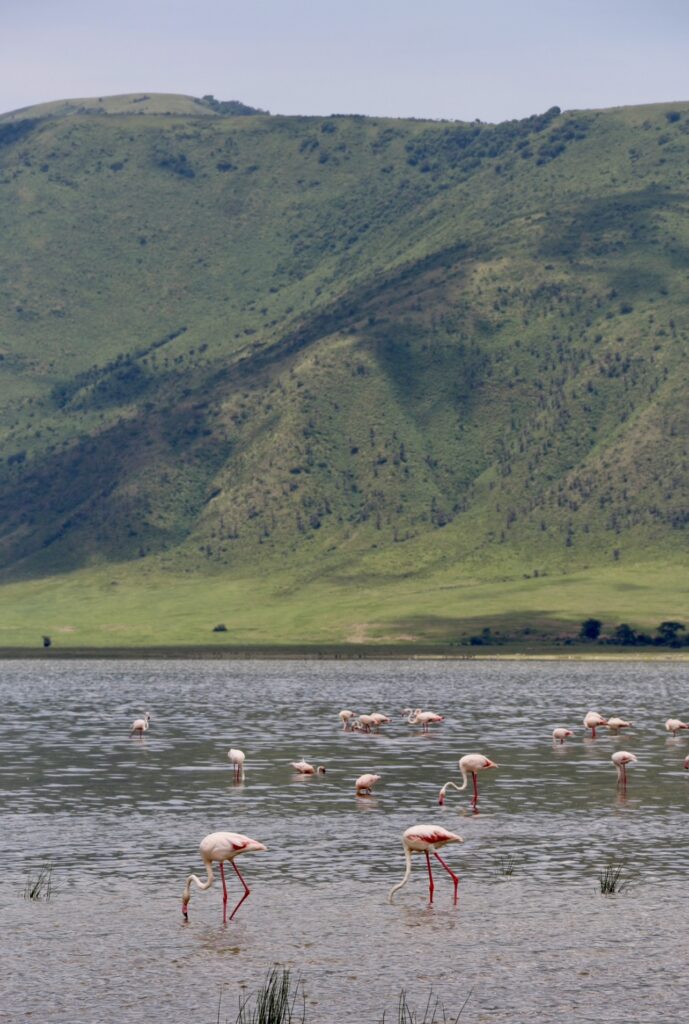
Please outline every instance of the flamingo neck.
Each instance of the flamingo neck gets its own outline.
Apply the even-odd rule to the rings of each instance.
[[[214,876],[212,867],[212,863],[209,859],[205,864],[207,877],[205,882],[202,882],[200,878],[195,874],[191,874],[187,877],[183,893],[183,904],[188,903],[190,896],[191,882],[193,881],[200,890],[204,891],[210,888],[214,880]]]
[[[406,868],[404,876],[402,880],[394,886],[392,888],[389,893],[388,902],[392,903],[394,894],[406,884],[409,878],[411,871],[411,852],[406,845],[404,849],[406,861]]]
[[[442,788],[439,795],[439,801],[442,805],[443,801],[444,803],[446,790],[451,787],[460,792],[467,788],[468,780],[466,773],[463,772],[464,783],[460,786],[452,781],[447,781]]]

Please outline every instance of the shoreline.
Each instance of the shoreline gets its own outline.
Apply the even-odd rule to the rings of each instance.
[[[306,645],[240,645],[229,647],[202,645],[179,645],[128,647],[0,647],[0,660],[233,660],[340,660],[344,661],[373,660],[407,661],[418,660],[478,661],[499,660],[565,661],[689,661],[689,648],[670,650],[661,648],[637,650],[590,649],[544,645],[542,650],[505,644],[502,650],[470,651],[440,644],[411,647],[399,645],[310,644]]]

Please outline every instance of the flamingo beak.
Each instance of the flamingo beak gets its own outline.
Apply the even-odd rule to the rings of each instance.
[[[445,801],[445,794],[441,793],[438,801],[439,805],[443,806]],[[687,767],[686,764],[685,767]]]
[[[182,905],[182,911],[185,921],[188,921],[188,901],[184,901]]]

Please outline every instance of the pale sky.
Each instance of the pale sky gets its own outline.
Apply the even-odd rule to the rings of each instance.
[[[0,0],[0,113],[48,100],[139,92],[170,92],[237,100],[282,114],[362,113],[371,115],[495,121],[527,116],[556,104],[565,109],[689,100],[689,0],[381,0],[114,0]]]

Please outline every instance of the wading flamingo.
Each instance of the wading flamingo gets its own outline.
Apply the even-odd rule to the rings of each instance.
[[[572,731],[566,728],[562,727],[558,727],[553,730],[552,736],[554,742],[564,743],[565,739],[574,735]]]
[[[615,766],[617,771],[618,783],[622,788],[626,788],[627,783],[626,764],[637,763],[637,757],[632,753],[625,751],[617,751],[612,755],[611,760]]]
[[[665,723],[665,729],[669,732],[671,732],[673,736],[676,736],[677,732],[684,729],[689,729],[689,725],[678,719],[668,719]]]
[[[374,716],[369,714],[360,714],[356,720],[352,724],[352,729],[358,731],[362,731],[367,733],[371,732],[371,728],[375,725]]]
[[[439,804],[443,805],[445,801],[445,793],[448,787],[452,787],[459,791],[463,791],[468,786],[468,775],[471,774],[473,783],[473,795],[472,804],[475,809],[478,801],[478,795],[477,772],[482,770],[496,768],[499,766],[483,755],[479,754],[468,754],[459,759],[458,766],[464,780],[460,787],[452,781],[448,781],[442,788],[439,795]]]
[[[686,756],[684,760],[683,766],[685,770],[689,770],[689,755]]]
[[[144,732],[148,731],[151,718],[150,713],[145,712],[144,717],[134,720],[130,729],[130,736],[135,733],[142,737]]]
[[[190,900],[192,880],[202,892],[210,888],[214,880],[212,864],[216,861],[219,865],[223,888],[223,924],[227,923],[227,889],[224,871],[224,862],[229,860],[244,888],[244,894],[234,908],[229,919],[232,920],[243,901],[249,896],[250,890],[234,862],[235,858],[245,852],[263,851],[267,849],[262,843],[241,834],[230,832],[216,832],[206,836],[201,842],[199,849],[207,874],[207,882],[203,882],[193,873],[187,877],[183,892],[182,912],[185,920],[188,920],[188,905]]]
[[[403,710],[403,715],[408,713],[407,724],[421,724],[424,732],[429,733],[429,725],[444,721],[444,716],[435,713],[430,711],[424,711],[419,708],[413,710],[408,708]]]
[[[350,720],[355,717],[355,712],[347,709],[343,709],[338,713],[338,717],[339,717],[343,724],[343,728],[346,732],[349,726]]]
[[[326,770],[324,766],[320,765],[317,768],[302,759],[300,762],[291,762],[291,767],[300,774],[304,775],[325,774]]]
[[[592,738],[595,738],[596,734],[596,728],[607,727],[607,720],[595,711],[589,711],[586,715],[583,721],[584,726],[588,729],[590,728],[592,733]]]
[[[372,721],[373,726],[378,730],[381,725],[385,724],[390,722],[390,718],[382,713],[376,712],[378,713],[372,713],[369,717]]]
[[[381,779],[381,776],[376,774],[367,773],[360,776],[355,783],[355,791],[356,795],[371,795],[373,786]]]
[[[457,904],[459,878],[439,855],[437,850],[451,843],[463,843],[463,838],[435,824],[420,824],[409,828],[403,833],[402,840],[406,862],[406,869],[403,879],[390,890],[388,901],[392,903],[394,894],[407,883],[411,872],[411,853],[425,853],[429,877],[429,903],[433,902],[434,885],[430,861],[431,851],[452,878],[454,887],[454,903]]]
[[[244,768],[245,756],[244,752],[238,749],[232,748],[228,752],[227,756],[233,766],[235,782],[239,782],[242,781],[244,777]]]
[[[611,734],[619,734],[620,730],[629,727],[633,727],[633,723],[625,720],[619,717],[612,717],[607,720],[607,728]]]

